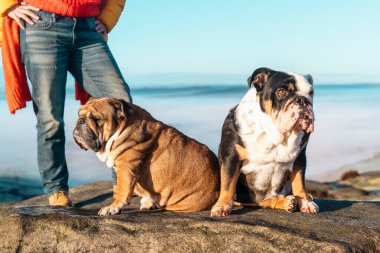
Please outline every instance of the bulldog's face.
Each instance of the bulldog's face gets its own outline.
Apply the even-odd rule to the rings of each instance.
[[[79,117],[74,128],[73,135],[76,142],[83,150],[91,149],[97,152],[103,149],[108,140],[113,136],[120,126],[126,119],[126,114],[130,107],[125,101],[111,98],[91,98],[88,102],[79,109],[78,115]]]
[[[275,71],[267,68],[258,68],[248,79],[248,84],[255,87],[260,102],[261,110],[271,116],[273,120],[280,132],[285,133],[293,130],[298,131],[304,131],[307,133],[311,133],[314,129],[313,96],[314,91],[313,86],[313,81],[311,75],[304,75],[296,73],[288,73]]]

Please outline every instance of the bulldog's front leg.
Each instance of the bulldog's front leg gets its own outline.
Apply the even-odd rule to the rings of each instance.
[[[292,190],[293,194],[297,197],[298,201],[298,206],[301,212],[308,213],[315,213],[319,212],[319,208],[317,204],[313,201],[313,199],[310,194],[307,194],[304,183],[304,174],[306,163],[305,151],[303,151],[297,159],[295,163],[295,164],[291,178],[292,184]]]
[[[121,212],[124,205],[129,204],[131,197],[132,199],[134,189],[137,181],[135,174],[129,169],[123,168],[116,168],[117,174],[117,184],[113,187],[114,193],[114,199],[113,203],[109,206],[104,207],[97,213],[101,216],[112,215],[117,214]]]
[[[298,206],[301,212],[306,213],[315,213],[319,212],[319,206],[313,201],[313,197],[309,194],[307,193],[305,189],[304,182],[302,174],[302,171],[298,170],[298,171],[293,172],[292,179],[292,189],[293,193],[297,198],[298,202]]]
[[[228,173],[226,168],[224,164],[222,164],[221,169],[221,189],[219,197],[217,202],[212,208],[211,213],[211,217],[220,217],[227,216],[231,214],[232,208],[234,205],[234,199],[236,188],[236,184],[238,180],[240,173],[240,169],[236,168],[232,175]]]

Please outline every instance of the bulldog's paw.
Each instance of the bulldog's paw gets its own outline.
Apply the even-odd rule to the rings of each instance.
[[[301,212],[306,213],[315,213],[319,212],[319,208],[317,204],[313,201],[305,200],[300,199],[298,204]]]
[[[285,211],[290,212],[295,212],[297,208],[297,200],[296,196],[292,195],[289,195],[285,197],[285,201],[284,208],[285,206]]]
[[[152,199],[147,197],[143,197],[141,200],[140,210],[152,210],[157,209],[157,208],[156,204],[152,201]]]
[[[103,207],[98,213],[98,215],[103,216],[114,215],[120,213],[122,210],[123,205],[122,207],[122,205],[118,205],[116,206],[112,204],[109,206]]]
[[[214,205],[211,211],[211,217],[222,217],[230,215],[232,210],[232,205],[221,205],[215,204],[217,205]]]

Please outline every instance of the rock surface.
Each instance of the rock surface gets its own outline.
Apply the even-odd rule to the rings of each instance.
[[[211,218],[208,211],[189,214],[160,211],[138,211],[139,199],[134,197],[131,205],[123,210],[122,214],[109,217],[97,217],[97,209],[112,202],[112,186],[110,182],[98,182],[73,188],[70,194],[77,208],[48,207],[46,197],[35,197],[22,202],[0,204],[0,252],[167,252],[323,252],[380,252],[380,203],[324,200],[317,200],[321,210],[319,214],[288,213],[277,210],[263,210],[251,208],[234,209],[233,215],[223,218]]]
[[[349,171],[343,175],[341,181],[329,182],[324,183],[313,181],[307,180],[306,185],[308,193],[309,192],[314,196],[324,199],[349,200],[372,201],[380,201],[380,171],[373,171],[360,174],[356,171]]]

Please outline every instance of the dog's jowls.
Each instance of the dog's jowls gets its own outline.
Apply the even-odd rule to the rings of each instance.
[[[318,211],[318,206],[305,191],[304,182],[304,177],[306,166],[306,148],[309,136],[314,131],[313,93],[313,82],[310,75],[306,75],[276,71],[266,68],[259,68],[248,79],[248,83],[251,87],[238,105],[230,111],[223,125],[221,141],[219,148],[219,160],[221,164],[221,192],[218,201],[211,210],[211,216],[224,216],[229,215],[234,205],[257,206],[265,208],[272,208],[283,209],[290,212],[300,209],[301,211],[314,213]]]
[[[114,188],[114,200],[111,205],[103,208],[99,211],[99,215],[111,215],[121,212],[123,206],[129,203],[133,193],[142,197],[140,209],[149,209],[160,208],[180,212],[189,212],[210,209],[217,199],[219,194],[219,166],[216,156],[204,145],[186,136],[174,128],[154,119],[149,113],[137,106],[118,99],[107,98],[91,99],[91,100],[79,109],[79,115],[73,135],[77,143],[81,148],[94,150],[101,161],[106,162],[109,167],[114,167],[117,174],[117,184]]]

